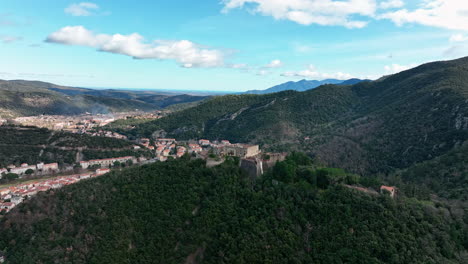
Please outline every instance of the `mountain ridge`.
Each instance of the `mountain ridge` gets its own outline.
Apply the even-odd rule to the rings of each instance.
[[[322,81],[314,80],[308,80],[304,79],[296,82],[292,81],[289,81],[272,87],[264,90],[251,90],[241,93],[244,94],[263,94],[279,92],[288,90],[301,91],[305,91],[316,88],[322,85],[329,84],[349,85],[353,85],[361,82],[370,81],[368,80],[363,80],[354,78],[347,80],[330,79],[320,80]]]

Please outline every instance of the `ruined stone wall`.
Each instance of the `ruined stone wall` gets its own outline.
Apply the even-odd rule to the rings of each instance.
[[[242,169],[247,172],[247,173],[252,180],[253,180],[259,177],[263,174],[263,164],[262,160],[255,158],[256,159],[251,158],[249,159],[241,159],[240,164],[241,169]]]

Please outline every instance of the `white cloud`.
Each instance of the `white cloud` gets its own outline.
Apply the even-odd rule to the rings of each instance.
[[[406,4],[401,0],[389,0],[387,1],[381,2],[379,5],[380,8],[383,9],[400,8],[404,6]]]
[[[199,45],[187,40],[181,40],[177,41],[169,40],[158,40],[151,42],[145,42],[144,37],[136,33],[126,35],[116,34],[112,35],[102,34],[97,34],[81,26],[67,26],[51,34],[47,37],[46,42],[56,43],[69,45],[86,46],[93,47],[101,51],[125,55],[140,59],[174,60],[182,66],[186,68],[205,67],[223,67],[225,55],[223,51],[209,48]]]
[[[374,16],[377,7],[376,0],[342,0],[338,1],[332,0],[223,0],[224,7],[223,12],[226,12],[232,9],[238,8],[242,8],[248,5],[256,5],[254,12],[273,17],[278,20],[289,20],[304,25],[309,25],[314,24],[330,26],[344,26],[348,28],[361,28],[367,25],[367,21],[355,19],[354,16]]]
[[[91,12],[98,10],[100,8],[97,4],[89,2],[83,2],[79,3],[76,3],[72,4],[66,8],[65,8],[64,12],[73,16],[90,16],[94,13]]]
[[[345,80],[353,78],[351,74],[339,72],[335,73],[324,73],[318,72],[314,66],[313,65],[309,65],[307,69],[300,71],[295,72],[293,71],[286,72],[282,74],[281,75],[281,76],[288,77],[298,77],[312,79],[317,80],[330,79],[334,79]]]
[[[455,34],[450,37],[450,42],[463,42],[468,41],[468,37],[467,35],[459,34]]]
[[[390,64],[392,65],[388,65],[384,66],[385,73],[386,75],[399,73],[400,72],[413,68],[417,66],[416,64],[404,65],[394,64]]]
[[[421,0],[419,7],[413,10],[402,9],[392,12],[385,13],[379,16],[378,18],[389,19],[398,25],[403,25],[409,23],[414,23],[429,26],[455,30],[468,30],[468,1],[462,0]]]
[[[264,66],[264,68],[278,68],[283,66],[283,63],[279,60],[276,59],[276,60],[271,61],[270,63]]]
[[[0,41],[6,44],[12,43],[17,41],[21,41],[23,39],[22,37],[14,36],[0,36]]]
[[[245,8],[266,16],[270,16],[278,20],[289,20],[304,25],[343,26],[349,28],[361,28],[366,26],[370,20],[379,19],[387,19],[392,21],[399,26],[410,23],[453,30],[468,30],[468,1],[464,0],[414,0],[415,4],[412,8],[403,8],[407,1],[401,0],[222,0],[224,7],[222,12],[227,12],[232,9]]]

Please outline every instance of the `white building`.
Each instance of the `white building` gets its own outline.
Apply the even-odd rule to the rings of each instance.
[[[105,174],[111,171],[109,170],[111,169],[97,169],[96,172],[96,176],[100,176]]]
[[[42,170],[43,172],[47,172],[58,171],[59,169],[58,163],[52,163],[48,164],[44,164]]]
[[[19,196],[12,196],[10,199],[13,204],[17,205],[23,201],[23,197]]]
[[[10,173],[19,174],[17,175],[22,175],[26,173],[26,171],[31,170],[36,171],[36,166],[34,165],[25,165],[23,163],[21,167],[19,167],[10,169]]]
[[[98,159],[87,161],[81,161],[80,164],[83,169],[86,169],[94,165],[99,165],[102,167],[106,167],[113,166],[115,162],[125,163],[126,162],[130,160],[134,162],[136,162],[136,161],[135,157],[131,156],[127,156],[125,157],[114,158],[102,159]]]
[[[200,139],[199,142],[200,145],[203,146],[209,146],[210,145],[210,141],[205,139]]]

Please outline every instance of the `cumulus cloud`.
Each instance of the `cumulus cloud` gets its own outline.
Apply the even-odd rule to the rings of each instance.
[[[242,8],[248,5],[255,5],[254,12],[273,17],[279,20],[289,20],[304,25],[309,25],[314,24],[330,26],[344,26],[348,28],[361,28],[367,25],[367,21],[360,20],[355,18],[357,16],[374,16],[377,7],[376,0],[341,0],[339,1],[331,0],[245,0],[223,0],[224,7],[223,12],[227,12],[232,9]]]
[[[379,5],[379,7],[383,9],[400,8],[404,6],[406,4],[401,0],[389,0],[387,1],[381,2]]]
[[[416,64],[404,65],[394,64],[390,64],[392,65],[388,65],[384,66],[385,73],[386,75],[399,73],[400,72],[413,68],[417,66]]]
[[[224,59],[225,55],[223,51],[202,46],[187,40],[157,40],[150,42],[145,42],[144,37],[136,33],[126,35],[116,34],[112,35],[104,34],[97,34],[81,26],[67,26],[51,34],[47,37],[46,42],[69,45],[86,46],[95,48],[100,51],[130,56],[137,59],[147,59],[174,60],[182,66],[186,68],[205,67],[220,67],[224,66]]]
[[[366,26],[371,20],[378,19],[386,19],[390,20],[399,26],[411,23],[454,30],[468,30],[468,1],[462,0],[415,0],[414,7],[404,9],[406,1],[402,0],[223,0],[223,13],[233,9],[245,8],[250,10],[254,13],[272,17],[278,20],[289,20],[304,25],[343,26],[349,28],[361,28]]]
[[[455,30],[468,30],[468,1],[454,0],[421,0],[419,6],[412,10],[402,9],[382,14],[378,17],[385,19],[389,19],[398,25],[403,25],[409,23],[414,23],[429,26]]]
[[[5,44],[13,43],[14,42],[20,41],[24,38],[16,36],[15,36],[0,36],[0,41]]]
[[[93,11],[99,10],[99,6],[97,4],[89,2],[83,2],[79,3],[76,3],[72,4],[66,8],[65,8],[64,12],[73,16],[89,16],[93,15]]]
[[[291,71],[282,73],[281,76],[288,77],[298,77],[312,79],[319,80],[328,79],[332,79],[345,80],[353,78],[351,74],[339,72],[333,73],[324,73],[317,71],[317,70],[313,65],[309,65],[307,69],[300,71]]]
[[[270,63],[264,66],[264,68],[279,68],[283,66],[283,64],[281,60],[276,59],[276,60],[271,61]]]

